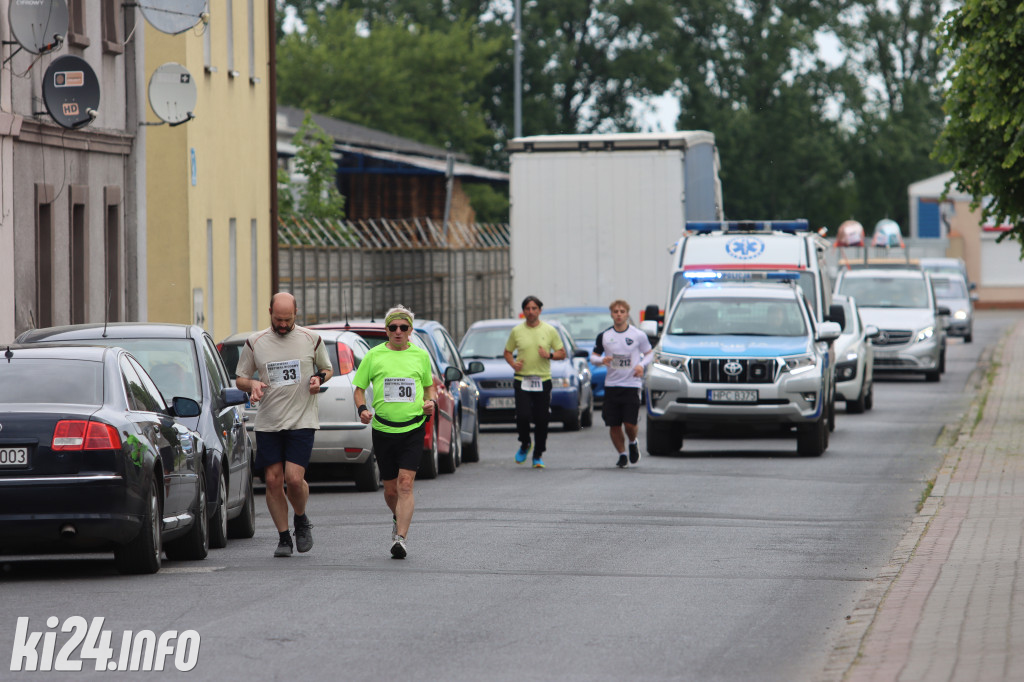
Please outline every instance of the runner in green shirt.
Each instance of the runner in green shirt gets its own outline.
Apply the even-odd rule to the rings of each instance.
[[[354,395],[361,423],[372,424],[372,441],[383,481],[385,500],[393,515],[391,555],[400,560],[407,555],[406,539],[414,508],[413,483],[422,456],[426,420],[435,412],[436,404],[430,358],[426,351],[408,342],[413,331],[413,312],[400,305],[389,310],[385,317],[388,342],[374,347],[364,358],[354,376]],[[365,390],[372,386],[373,393],[372,410],[365,405]]]
[[[563,359],[566,355],[560,336],[555,328],[539,319],[543,303],[535,296],[527,296],[521,304],[525,321],[511,330],[504,352],[505,359],[515,371],[514,383],[517,429],[521,446],[515,456],[516,463],[523,463],[533,449],[533,468],[545,468],[542,456],[545,451],[549,420],[550,401],[552,387],[550,361]],[[534,433],[535,441],[531,447],[530,421],[535,425]]]

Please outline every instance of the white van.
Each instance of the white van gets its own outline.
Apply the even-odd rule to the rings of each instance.
[[[730,271],[732,279],[740,272],[748,272],[753,280],[782,270],[799,273],[799,286],[810,303],[819,322],[834,321],[844,326],[843,306],[832,306],[833,283],[827,269],[826,254],[830,244],[811,230],[806,220],[788,221],[729,221],[687,222],[685,234],[672,248],[673,259],[667,298],[663,310],[670,309],[679,291],[687,285],[688,278],[698,273]],[[649,306],[644,316],[645,320],[654,319],[654,306]]]

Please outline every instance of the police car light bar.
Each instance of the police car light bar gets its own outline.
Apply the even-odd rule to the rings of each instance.
[[[686,231],[702,234],[717,232],[783,232],[788,233],[809,232],[809,222],[804,219],[785,221],[686,221]]]
[[[682,273],[686,279],[691,284],[725,281],[757,281],[797,282],[800,278],[800,273],[793,271],[761,272],[741,271],[725,271],[695,270]]]

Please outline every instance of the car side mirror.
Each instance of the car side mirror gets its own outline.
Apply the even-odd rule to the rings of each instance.
[[[248,400],[248,395],[239,389],[235,388],[222,388],[220,396],[221,402],[225,405],[234,405],[245,404]]]
[[[651,304],[645,307],[644,314],[644,321],[651,321],[656,324],[661,321],[661,315],[659,305]]]
[[[865,328],[865,338],[871,339],[876,338],[880,335],[880,329],[873,325],[867,325]]]
[[[950,316],[951,312],[948,306],[938,306],[936,311],[938,316]]]
[[[842,330],[837,322],[822,322],[818,328],[816,338],[817,341],[826,342],[832,342],[839,338]]]
[[[483,372],[485,368],[484,364],[480,361],[470,361],[465,371],[465,374],[470,375],[479,373]]]
[[[658,335],[658,325],[657,321],[647,319],[639,323],[639,329],[651,339],[656,339]]]
[[[464,375],[462,370],[452,364],[446,368],[444,374],[444,379],[446,383],[449,383],[461,380]]]
[[[846,324],[845,310],[843,305],[839,304],[831,304],[829,310],[829,315],[827,320],[839,324],[841,330],[845,330]]]
[[[171,408],[172,416],[183,417],[195,417],[201,415],[201,409],[199,403],[191,398],[183,397],[174,397]]]
[[[578,358],[589,358],[590,353],[586,350],[581,348],[577,348],[573,353],[573,357]]]

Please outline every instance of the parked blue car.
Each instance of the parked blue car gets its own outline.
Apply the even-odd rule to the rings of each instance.
[[[436,321],[416,319],[413,329],[429,348],[439,366],[442,377],[449,366],[455,366],[463,372],[461,380],[450,382],[449,387],[456,402],[456,413],[460,414],[461,452],[461,460],[467,462],[479,462],[479,426],[478,407],[480,392],[475,380],[468,375],[482,371],[482,364],[478,362],[465,364],[454,341],[442,323]]]
[[[591,306],[581,306],[579,307],[562,307],[543,310],[543,318],[549,322],[556,320],[566,327],[579,347],[587,351],[588,355],[592,352],[599,334],[612,326],[612,322],[609,309],[605,307]],[[604,387],[607,368],[603,365],[595,365],[591,363],[589,366],[592,377],[592,386],[595,403],[602,404],[604,397]]]
[[[493,319],[474,322],[463,336],[459,349],[464,362],[481,361],[484,365],[484,371],[474,376],[480,391],[479,418],[481,423],[515,423],[515,409],[513,382],[514,372],[503,356],[510,330],[522,321],[515,319]],[[592,425],[594,401],[587,351],[577,345],[568,331],[557,321],[545,320],[558,330],[567,354],[566,359],[552,362],[551,420],[562,422],[566,430],[574,431]]]

